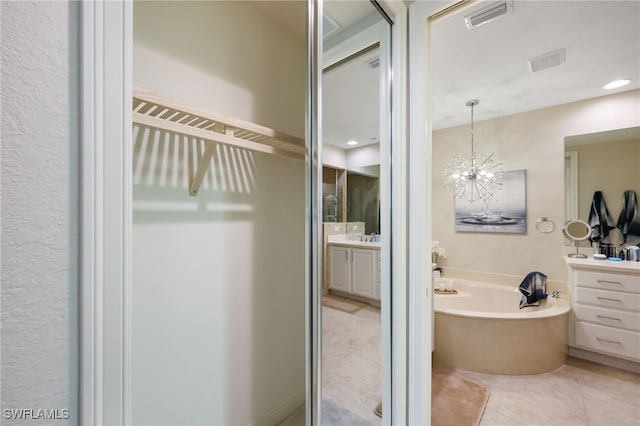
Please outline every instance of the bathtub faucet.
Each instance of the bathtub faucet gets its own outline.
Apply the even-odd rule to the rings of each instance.
[[[555,298],[559,298],[561,293],[561,292],[556,290],[552,292],[552,297]]]

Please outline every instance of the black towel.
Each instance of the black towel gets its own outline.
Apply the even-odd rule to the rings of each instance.
[[[519,307],[521,308],[529,306],[538,306],[542,300],[547,298],[546,286],[547,282],[547,276],[540,272],[531,272],[526,275],[519,287],[522,296]]]
[[[596,191],[594,194],[588,221],[592,230],[592,234],[589,240],[599,242],[603,240],[609,235],[609,231],[615,228],[613,219],[609,213],[601,191]]]
[[[617,227],[623,235],[623,243],[626,243],[627,239],[627,234],[637,232],[637,226],[632,226],[633,222],[639,222],[640,218],[638,218],[638,209],[636,193],[632,190],[628,190],[624,192],[622,209],[617,222]]]

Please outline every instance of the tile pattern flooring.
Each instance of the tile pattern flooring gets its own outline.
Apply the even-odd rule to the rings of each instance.
[[[640,425],[640,375],[626,372],[572,357],[569,357],[565,365],[551,372],[532,376],[506,376],[475,373],[458,370],[459,374],[487,387],[491,393],[481,421],[480,426],[552,425],[563,426],[589,426]]]
[[[322,375],[323,398],[331,398],[372,423],[372,425],[381,425],[381,419],[375,415],[373,411],[381,398],[382,381],[381,376],[381,348],[380,309],[368,305],[352,314],[325,307],[322,310]]]
[[[519,425],[546,426],[589,426],[640,425],[640,375],[619,370],[571,357],[564,366],[552,372],[533,376],[506,376],[482,374],[458,370],[457,374],[488,387],[491,393],[480,426],[515,426]],[[375,308],[367,307],[353,314],[349,314],[329,308],[323,308],[323,396],[335,399],[376,426],[382,423],[372,412],[380,398],[381,379],[380,346],[380,310]]]

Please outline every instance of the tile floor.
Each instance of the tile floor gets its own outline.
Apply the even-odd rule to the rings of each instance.
[[[457,374],[486,386],[491,392],[480,426],[515,426],[519,425],[544,426],[589,426],[640,425],[640,375],[626,372],[575,358],[570,357],[564,366],[552,372],[533,376],[506,376],[482,374],[458,370]],[[380,397],[381,378],[380,345],[380,310],[372,307],[367,307],[353,314],[349,314],[325,307],[323,313],[323,397],[332,398],[366,419],[376,426],[381,424],[380,419],[372,413]]]
[[[490,390],[490,396],[479,426],[556,425],[589,426],[640,425],[640,375],[626,372],[572,357],[569,357],[565,365],[549,373],[530,376],[508,376],[481,374],[458,370],[459,374],[485,386]]]
[[[368,305],[352,314],[325,307],[322,310],[322,330],[323,336],[322,347],[322,376],[323,398],[331,398],[375,425],[382,424],[381,419],[375,415],[373,411],[381,398],[381,354],[380,309]]]

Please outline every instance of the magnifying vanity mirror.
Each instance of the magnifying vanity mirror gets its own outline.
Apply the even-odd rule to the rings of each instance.
[[[565,223],[563,230],[564,236],[568,239],[574,241],[576,248],[576,253],[572,253],[568,254],[569,257],[578,258],[587,258],[587,256],[583,254],[579,253],[579,242],[588,239],[591,235],[592,232],[590,227],[585,221],[579,220],[570,220]]]

